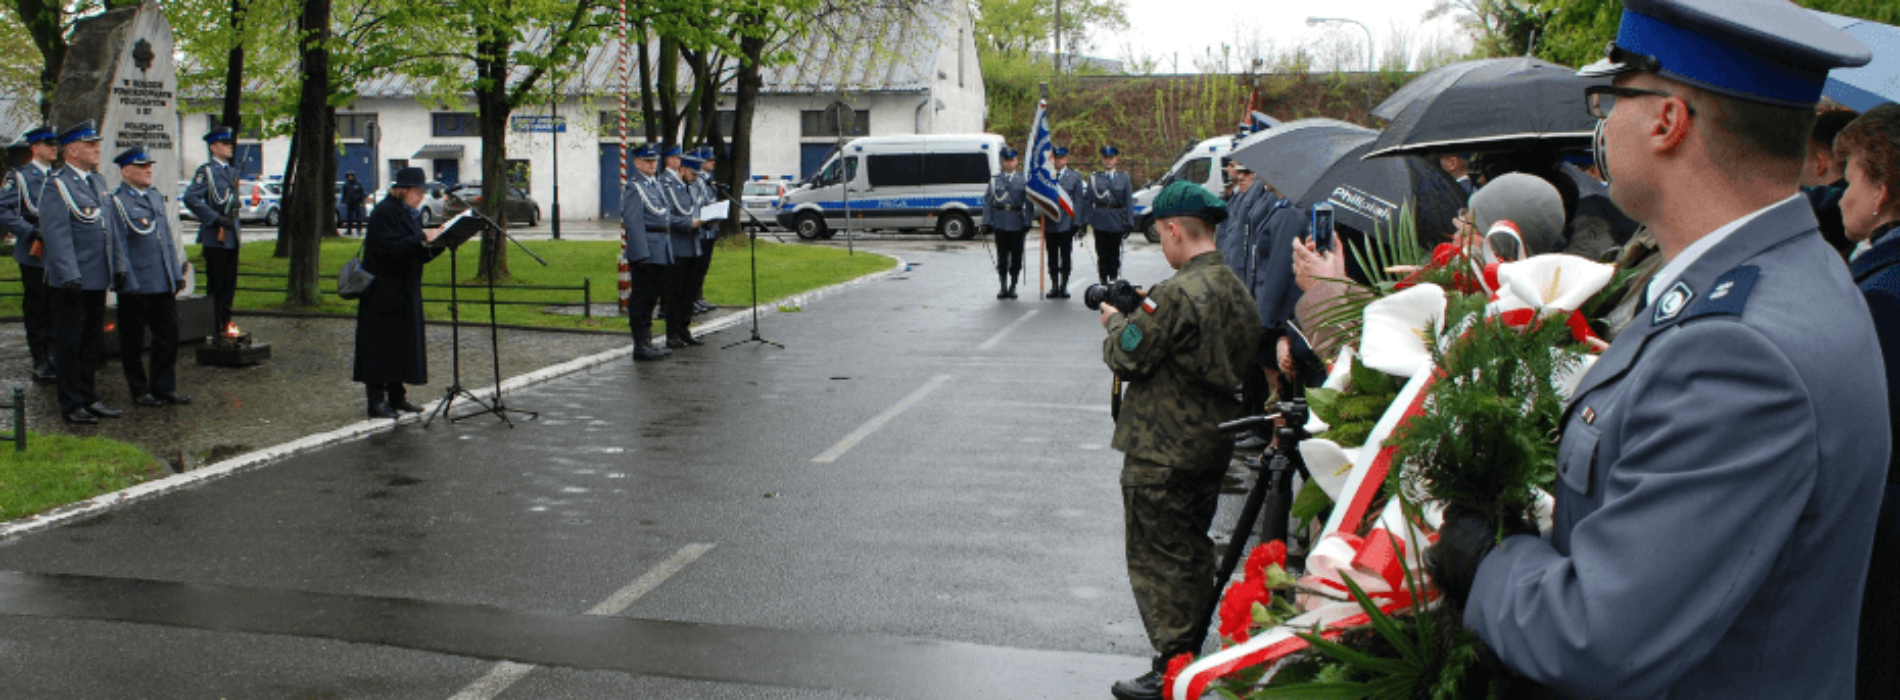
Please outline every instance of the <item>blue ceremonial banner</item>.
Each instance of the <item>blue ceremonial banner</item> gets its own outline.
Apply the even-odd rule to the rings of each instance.
[[[1050,166],[1051,137],[1047,119],[1047,100],[1040,102],[1031,130],[1027,152],[1028,160],[1026,192],[1045,218],[1055,219],[1062,215],[1074,216],[1073,205],[1065,191],[1061,189]]]

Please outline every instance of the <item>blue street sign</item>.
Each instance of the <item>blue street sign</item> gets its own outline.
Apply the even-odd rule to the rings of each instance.
[[[516,132],[539,133],[565,133],[567,124],[565,116],[553,118],[543,115],[534,115],[532,116],[512,116],[511,121],[511,129]]]

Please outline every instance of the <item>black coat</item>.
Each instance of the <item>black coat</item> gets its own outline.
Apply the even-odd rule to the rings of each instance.
[[[441,254],[443,249],[426,247],[423,229],[398,196],[390,196],[378,203],[369,215],[363,255],[363,266],[376,278],[360,301],[352,381],[367,383],[427,384],[427,367],[421,289],[423,266]]]

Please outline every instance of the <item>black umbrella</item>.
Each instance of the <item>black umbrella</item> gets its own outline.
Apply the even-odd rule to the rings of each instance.
[[[1516,57],[1472,60],[1449,64],[1430,70],[1406,83],[1371,111],[1371,115],[1390,122],[1396,119],[1403,110],[1417,100],[1434,95],[1472,70],[1495,63],[1515,61]]]
[[[1368,235],[1392,230],[1401,206],[1409,205],[1421,244],[1429,246],[1449,238],[1453,219],[1466,200],[1462,189],[1435,164],[1419,156],[1364,160],[1378,133],[1362,127],[1326,119],[1299,120],[1245,139],[1229,157],[1247,165],[1262,180],[1303,208],[1324,201],[1334,205],[1337,225]]]
[[[1375,142],[1369,157],[1405,154],[1508,150],[1531,142],[1556,149],[1588,146],[1596,123],[1585,107],[1584,88],[1607,83],[1607,78],[1586,78],[1575,75],[1575,69],[1528,57],[1493,60],[1463,71],[1443,83],[1437,91],[1418,95],[1402,108]]]

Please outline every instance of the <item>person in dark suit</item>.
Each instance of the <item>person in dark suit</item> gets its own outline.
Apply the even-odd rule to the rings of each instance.
[[[232,161],[235,144],[235,134],[229,127],[218,127],[204,136],[212,158],[197,170],[181,199],[182,204],[190,210],[200,223],[197,239],[205,262],[206,286],[213,303],[214,339],[222,339],[231,322],[231,311],[236,289],[240,239],[239,211],[241,204],[237,190],[241,175]]]
[[[134,146],[113,159],[120,167],[122,183],[109,199],[111,214],[104,217],[114,236],[124,241],[129,274],[126,283],[117,291],[120,360],[135,405],[148,407],[190,403],[189,397],[176,393],[175,369],[179,328],[175,295],[185,287],[187,273],[174,244],[164,196],[153,188],[152,160],[143,147]],[[151,330],[150,370],[149,375],[141,359],[147,329]]]
[[[1850,262],[1850,271],[1867,303],[1880,344],[1888,384],[1887,401],[1891,431],[1900,435],[1900,430],[1900,349],[1900,235],[1894,235],[1900,228],[1900,106],[1889,103],[1873,108],[1852,122],[1833,141],[1837,163],[1845,163],[1846,190],[1836,199],[1836,210],[1848,243],[1870,243],[1871,248]],[[1894,593],[1900,576],[1900,482],[1900,450],[1888,460],[1885,489],[1863,601],[1858,648],[1857,695],[1861,698],[1900,698],[1900,694],[1900,604]]]
[[[104,407],[95,389],[93,363],[103,341],[103,315],[107,291],[124,288],[128,271],[123,239],[113,234],[105,223],[107,199],[104,183],[95,170],[101,157],[100,136],[92,121],[83,121],[60,135],[66,163],[51,176],[41,211],[42,234],[45,242],[47,284],[53,291],[51,303],[54,319],[54,359],[62,415],[68,423],[93,424],[100,418],[118,418],[122,411]]]
[[[1502,515],[1450,503],[1427,563],[1453,611],[1512,670],[1544,687],[1537,696],[1644,698],[1850,698],[1855,692],[1857,626],[1892,445],[1881,347],[1865,302],[1834,250],[1821,240],[1813,210],[1797,190],[1815,105],[1831,69],[1868,64],[1871,53],[1852,36],[1786,0],[1625,0],[1620,29],[1604,60],[1581,71],[1611,80],[1585,89],[1587,107],[1598,120],[1596,150],[1615,205],[1651,230],[1667,263],[1646,286],[1647,308],[1591,366],[1566,402],[1555,468],[1553,526],[1542,536]]]
[[[420,413],[423,409],[407,399],[405,385],[427,384],[427,366],[421,290],[423,266],[440,255],[444,249],[430,246],[441,229],[423,229],[418,218],[426,181],[421,168],[404,168],[398,171],[386,198],[376,205],[369,217],[362,263],[375,279],[359,301],[352,380],[365,384],[370,418],[397,418],[399,411]]]
[[[19,141],[30,154],[29,161],[7,172],[0,184],[0,228],[14,237],[13,257],[20,268],[22,280],[22,312],[26,337],[32,364],[32,377],[37,382],[54,382],[56,378],[52,363],[51,338],[52,334],[51,293],[45,282],[44,252],[40,229],[40,205],[48,182],[56,169],[59,150],[58,132],[50,126],[41,126],[24,133]]]
[[[354,173],[348,173],[340,194],[344,207],[344,218],[342,224],[344,235],[360,235],[365,222],[365,211],[368,194]]]

